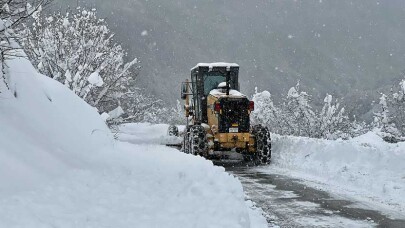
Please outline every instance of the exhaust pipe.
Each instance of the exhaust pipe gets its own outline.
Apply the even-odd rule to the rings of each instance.
[[[226,95],[229,96],[230,92],[230,71],[227,72],[226,81]]]

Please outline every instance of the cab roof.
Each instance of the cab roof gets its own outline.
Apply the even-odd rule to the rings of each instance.
[[[218,62],[214,63],[199,63],[194,67],[190,70],[192,71],[200,67],[207,67],[211,70],[216,67],[220,67],[223,68],[225,67],[230,70],[231,67],[239,67],[239,65],[235,63]]]
[[[225,92],[220,91],[222,90],[216,89],[212,89],[214,90],[211,90],[209,94],[213,96],[218,98],[223,97],[228,97]],[[232,88],[229,92],[229,96],[232,97],[243,98],[247,98],[246,95],[243,94],[236,90],[232,90]]]

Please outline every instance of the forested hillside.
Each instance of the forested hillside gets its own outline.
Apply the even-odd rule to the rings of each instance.
[[[399,81],[405,60],[405,48],[400,42],[405,39],[405,33],[402,29],[405,25],[405,2],[399,0],[387,1],[304,1],[293,0],[283,1],[276,0],[268,1],[253,0],[248,2],[243,0],[227,1],[209,1],[187,0],[168,1],[126,0],[108,1],[93,0],[78,2],[98,9],[100,16],[107,18],[117,37],[129,51],[131,56],[139,56],[143,67],[139,81],[150,89],[155,95],[163,97],[174,104],[178,95],[179,81],[189,76],[189,69],[198,62],[231,61],[241,64],[242,92],[252,94],[256,85],[261,89],[269,89],[277,100],[277,94],[287,90],[300,79],[302,87],[315,96],[323,98],[328,93],[338,97],[346,97],[354,107],[361,107],[355,114],[369,111],[371,101],[378,100],[379,95],[375,92],[381,88],[388,88]],[[76,7],[77,0],[56,0],[54,7],[68,6]]]

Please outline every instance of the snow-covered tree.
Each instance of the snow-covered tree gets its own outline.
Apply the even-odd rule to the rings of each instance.
[[[0,67],[1,77],[3,82],[2,85],[9,89],[8,80],[8,76],[7,67],[4,63],[5,59],[12,57],[16,54],[15,50],[20,48],[17,42],[16,42],[19,38],[17,32],[19,25],[32,15],[36,13],[42,6],[48,4],[51,0],[0,0],[0,63],[1,61]]]
[[[280,114],[280,110],[275,106],[272,100],[271,95],[268,91],[258,92],[257,88],[255,88],[255,93],[252,99],[255,104],[255,110],[252,112],[251,117],[252,124],[261,124],[267,126],[272,132],[280,134],[284,133],[280,118],[279,119]]]
[[[366,134],[368,132],[372,130],[372,126],[364,121],[357,121],[355,117],[354,116],[354,121],[351,122],[351,125],[350,132],[349,132],[351,137],[355,137]]]
[[[185,120],[184,111],[180,101],[177,101],[176,107],[171,107],[165,106],[164,102],[154,96],[149,94],[143,90],[138,88],[134,88],[122,94],[113,106],[114,107],[118,107],[111,111],[102,113],[102,116],[109,126],[113,128],[117,125],[124,123],[135,122],[162,123],[176,124],[177,125],[185,124]]]
[[[397,87],[392,88],[392,92],[388,95],[382,94],[380,98],[379,105],[379,111],[374,114],[374,126],[385,140],[390,142],[394,142],[401,141],[405,140],[405,78],[399,84],[399,88]]]
[[[399,91],[393,93],[391,99],[389,100],[391,108],[391,113],[390,111],[391,116],[391,120],[403,137],[405,136],[405,79],[403,79],[399,84]]]
[[[350,137],[351,133],[352,127],[354,127],[350,121],[348,116],[345,113],[345,108],[340,108],[340,103],[333,103],[333,96],[328,94],[327,94],[324,100],[324,105],[320,112],[317,114],[315,127],[314,131],[315,137],[320,138],[333,139],[342,138],[346,138]]]
[[[374,121],[377,127],[384,128],[390,121],[389,122],[388,112],[389,114],[387,102],[387,97],[385,94],[381,94],[380,100],[379,103],[381,109],[380,111],[375,113],[374,116]]]
[[[291,88],[288,92],[287,97],[285,98],[281,107],[282,111],[282,116],[279,118],[283,121],[283,125],[287,126],[288,131],[287,129],[286,133],[291,135],[312,137],[314,129],[313,128],[315,121],[315,113],[310,105],[309,106],[310,96],[306,92],[300,91],[300,86],[299,81],[296,86]]]
[[[384,139],[385,140],[391,142],[395,142],[400,138],[401,134],[397,128],[390,115],[390,112],[388,104],[389,102],[389,98],[384,94],[382,94],[379,101],[380,109],[378,112],[374,113],[374,122],[375,126],[379,129],[381,135]]]
[[[334,139],[341,138],[346,139],[364,133],[365,124],[350,121],[349,117],[345,113],[345,109],[340,107],[339,103],[333,101],[332,95],[327,95],[324,100],[324,105],[322,109],[318,111],[310,105],[310,96],[305,92],[299,91],[299,82],[296,86],[291,88],[281,104],[276,104],[272,101],[270,93],[266,91],[255,93],[252,100],[255,102],[255,110],[250,117],[253,124],[262,124],[268,127],[272,132],[284,135],[290,135],[330,139]]]
[[[177,106],[168,109],[168,115],[166,115],[170,118],[165,122],[172,125],[182,125],[186,124],[186,120],[184,106],[178,99],[176,105]]]
[[[120,99],[122,106],[128,111],[125,116],[124,121],[127,122],[150,122],[155,123],[159,122],[160,113],[164,110],[162,101],[140,89],[135,89],[135,90],[125,93]]]
[[[136,58],[128,62],[125,61],[127,54],[119,44],[113,40],[114,35],[109,29],[104,19],[97,18],[95,9],[91,10],[82,9],[78,8],[76,12],[59,13],[55,13],[49,16],[44,16],[39,12],[33,15],[34,21],[32,24],[26,24],[23,34],[22,44],[26,52],[30,59],[40,72],[64,84],[74,92],[100,111],[100,113],[112,111],[118,107],[122,96],[131,92],[139,66]],[[123,108],[125,112],[129,110]],[[129,109],[133,107],[126,107]]]

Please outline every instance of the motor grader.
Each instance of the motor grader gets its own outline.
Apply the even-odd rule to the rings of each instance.
[[[182,148],[183,152],[202,156],[210,159],[213,158],[223,157],[225,153],[230,151],[242,154],[245,160],[256,161],[267,163],[271,157],[271,153],[270,134],[267,128],[260,125],[251,126],[250,121],[250,115],[254,108],[254,102],[249,100],[246,96],[239,92],[239,65],[232,63],[201,63],[191,69],[191,80],[187,80],[181,84],[181,97],[185,102],[185,116],[187,120],[187,124],[183,135]]]

